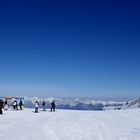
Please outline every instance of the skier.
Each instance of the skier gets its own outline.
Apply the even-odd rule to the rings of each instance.
[[[5,106],[7,104],[7,100],[6,98],[4,104],[5,102]]]
[[[17,103],[17,101],[15,99],[13,103],[13,108],[14,110],[18,110]]]
[[[0,115],[4,114],[3,113],[2,110],[3,106],[3,102],[1,98],[0,100]]]
[[[16,110],[18,110],[18,103],[16,99]]]
[[[13,106],[14,111],[16,107],[16,101],[14,99]]]
[[[55,103],[54,99],[51,103],[51,112],[54,111],[55,111]]]
[[[4,110],[8,110],[8,106],[7,99],[5,99],[4,106]]]
[[[43,111],[46,111],[45,105],[45,101],[43,99],[42,108],[43,106]]]
[[[20,110],[23,110],[23,103],[21,99],[20,100],[19,104]]]
[[[38,113],[39,102],[37,100],[35,103],[35,113]]]

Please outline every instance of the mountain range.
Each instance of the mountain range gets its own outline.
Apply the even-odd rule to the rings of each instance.
[[[125,103],[125,102],[109,101],[98,100],[88,99],[83,99],[75,98],[77,99],[72,99],[64,98],[66,99],[60,98],[47,98],[33,97],[27,98],[29,97],[25,97],[25,107],[29,108],[33,108],[36,100],[40,103],[40,107],[42,107],[42,104],[43,100],[44,100],[46,104],[46,108],[50,108],[51,104],[52,101],[54,100],[56,104],[56,108],[59,109],[63,109],[80,110],[100,110],[113,109],[124,105]]]

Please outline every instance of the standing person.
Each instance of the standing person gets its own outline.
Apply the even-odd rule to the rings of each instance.
[[[54,99],[51,103],[51,112],[54,111],[55,111],[55,103]]]
[[[38,113],[39,103],[37,100],[35,103],[35,113]]]
[[[18,103],[16,99],[16,110],[18,110]]]
[[[19,104],[20,110],[23,110],[23,103],[21,99],[20,100]]]
[[[8,106],[7,99],[5,99],[4,106],[4,110],[8,110]]]
[[[4,104],[5,102],[5,106],[7,104],[7,100],[6,98]]]
[[[16,103],[17,105],[16,100],[14,100],[13,104],[13,108],[15,111],[16,107]]]
[[[43,106],[43,111],[46,111],[45,105],[45,101],[43,99],[42,108]]]
[[[3,113],[2,110],[3,106],[3,102],[1,98],[0,100],[0,115],[4,114]]]

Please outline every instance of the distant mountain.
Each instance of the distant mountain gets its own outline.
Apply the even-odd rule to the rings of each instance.
[[[74,99],[70,99],[54,98],[46,98],[34,97],[30,97],[32,98],[25,97],[25,107],[29,108],[33,108],[36,100],[39,101],[40,105],[41,108],[43,99],[46,103],[46,108],[50,108],[50,104],[54,99],[55,101],[57,110],[58,109],[63,109],[80,110],[104,110],[117,107],[121,106],[125,103],[124,102],[108,101],[101,101],[90,99],[77,99],[79,98]]]
[[[140,108],[140,98],[137,98],[137,99],[130,101],[126,102],[124,106],[121,107],[121,109],[125,109],[136,108]]]

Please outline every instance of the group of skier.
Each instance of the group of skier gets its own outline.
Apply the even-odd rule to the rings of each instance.
[[[19,102],[16,100],[14,100],[12,106],[13,104],[13,110],[19,110],[17,109],[23,110],[23,102],[21,99]],[[8,110],[8,104],[6,99],[4,100],[0,99],[0,115],[4,114],[3,113],[2,109],[7,110]],[[56,107],[54,99],[51,103],[51,107],[50,111],[53,112],[51,111],[55,112],[55,105]],[[35,113],[36,113],[40,112],[38,111],[39,107],[39,103],[37,100],[35,103]],[[46,111],[46,104],[44,100],[43,99],[42,105],[43,111]]]
[[[23,110],[23,101],[21,100],[20,99],[19,104],[17,100],[14,100],[13,105],[13,109],[15,110],[19,110],[17,109]]]
[[[7,110],[8,110],[8,106],[7,99],[2,100],[1,98],[0,101],[0,112],[1,116],[3,113],[2,109]],[[19,110],[17,109],[23,110],[23,103],[21,99],[18,104],[17,100],[13,100],[15,101],[12,103],[14,111],[15,110]]]
[[[51,103],[51,110],[49,111],[53,112],[51,111],[55,112],[55,103],[54,99]],[[38,113],[39,106],[39,102],[37,100],[35,103],[35,113]],[[44,100],[43,99],[42,105],[43,111],[46,111],[46,104]]]
[[[4,110],[8,110],[8,106],[6,98],[5,100],[0,99],[0,112],[1,116],[3,113],[2,109],[4,108]]]

